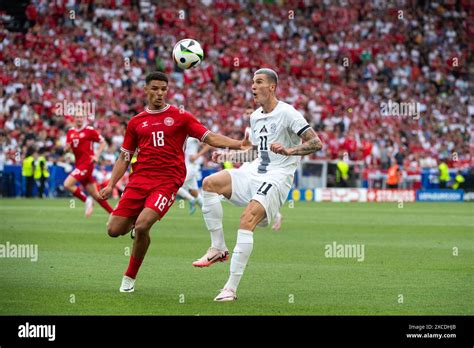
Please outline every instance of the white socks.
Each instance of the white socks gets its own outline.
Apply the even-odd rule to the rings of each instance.
[[[250,256],[253,248],[253,232],[247,230],[239,229],[237,237],[237,242],[232,255],[230,267],[230,276],[224,288],[232,289],[236,291]]]
[[[182,188],[179,188],[178,192],[178,195],[187,200],[193,201],[195,198],[186,190]]]
[[[196,202],[202,210],[203,203],[203,199],[201,194],[198,194],[198,197],[195,198]]]
[[[223,228],[222,222],[223,216],[223,211],[220,199],[218,194],[212,192],[202,191],[203,204],[202,209],[204,220],[209,231],[211,236],[211,246],[220,250],[226,250],[227,248],[225,244]]]

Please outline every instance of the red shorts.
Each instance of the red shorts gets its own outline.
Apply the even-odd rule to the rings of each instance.
[[[172,205],[174,203],[179,186],[177,186],[173,183],[169,183],[150,187],[126,187],[116,207],[112,213],[114,215],[132,218],[136,218],[145,207],[153,210],[159,214],[161,219],[167,212]]]
[[[78,182],[85,186],[91,183],[96,183],[95,179],[92,174],[93,172],[94,167],[93,166],[89,168],[78,168],[74,169],[70,175],[75,178]]]

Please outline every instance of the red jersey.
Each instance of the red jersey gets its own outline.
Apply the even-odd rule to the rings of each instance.
[[[93,165],[92,156],[94,156],[93,145],[94,142],[101,142],[103,138],[93,127],[87,126],[80,129],[72,128],[68,130],[66,142],[71,145],[72,150],[75,156],[76,168],[85,168],[89,167]]]
[[[186,170],[184,156],[185,143],[188,136],[198,139],[202,142],[210,131],[205,127],[190,113],[168,104],[163,110],[152,111],[147,108],[129,121],[121,150],[128,152],[132,156],[138,148],[138,159],[132,166],[132,172],[127,187],[155,186],[161,183],[164,179],[182,186],[186,176]]]

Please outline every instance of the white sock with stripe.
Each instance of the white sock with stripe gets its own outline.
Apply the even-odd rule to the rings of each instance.
[[[223,216],[223,211],[220,198],[218,194],[213,192],[202,191],[203,204],[202,209],[203,216],[207,227],[210,233],[211,239],[211,246],[220,250],[225,250],[227,249],[224,238],[224,234],[222,222]]]
[[[246,266],[249,258],[253,249],[253,232],[248,230],[238,229],[237,242],[232,255],[230,267],[230,276],[224,288],[232,289],[236,291]]]
[[[192,201],[195,199],[188,191],[182,188],[179,188],[178,192],[178,195],[187,200]]]

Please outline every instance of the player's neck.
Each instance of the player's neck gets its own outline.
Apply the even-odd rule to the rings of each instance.
[[[165,103],[159,107],[156,107],[150,104],[147,105],[147,109],[151,111],[158,111],[162,110],[166,108],[168,104]]]
[[[262,108],[264,113],[268,113],[272,112],[277,105],[279,101],[274,96],[267,101],[266,102],[261,104]]]

